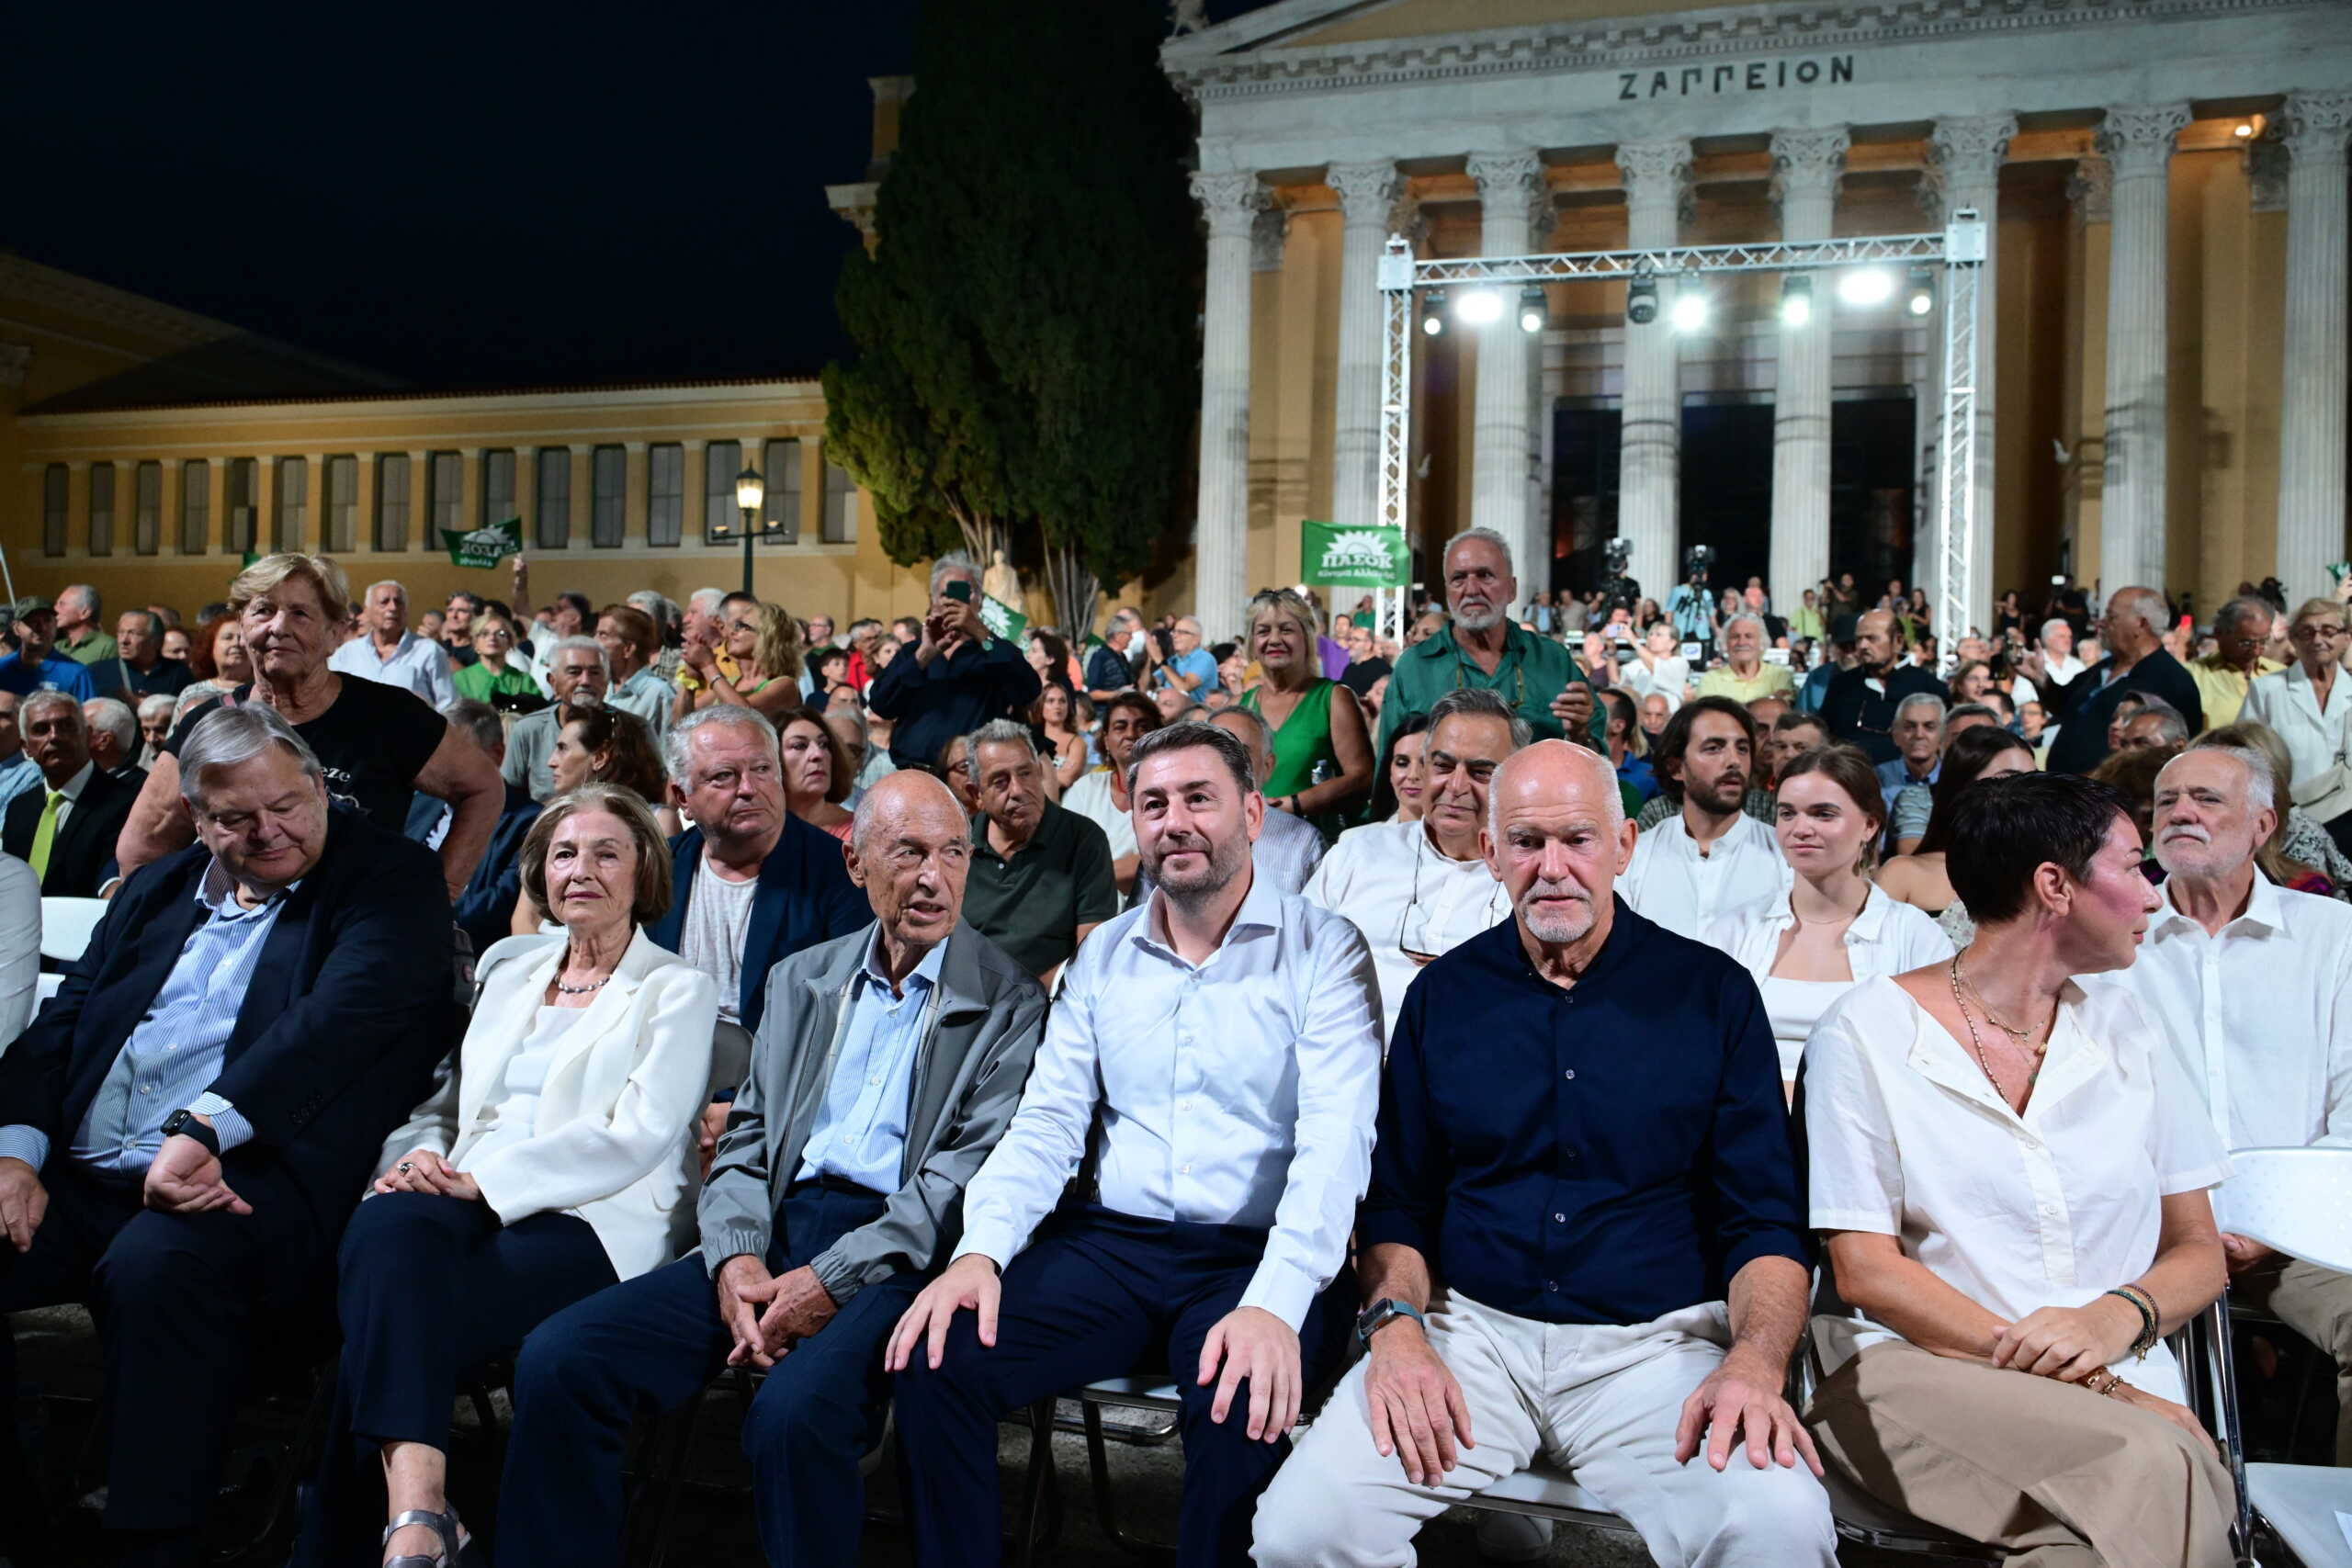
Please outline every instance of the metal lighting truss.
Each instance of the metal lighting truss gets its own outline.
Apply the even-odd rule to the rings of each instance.
[[[1494,257],[1417,259],[1406,239],[1391,235],[1377,276],[1385,309],[1377,523],[1407,531],[1412,355],[1416,295],[1424,288],[1493,287],[1589,279],[1672,278],[1698,274],[1805,273],[1869,265],[1939,266],[1944,328],[1944,375],[1936,512],[1939,571],[1938,621],[1947,648],[1955,641],[1975,599],[1978,563],[1975,472],[1978,357],[1978,282],[1985,254],[1985,225],[1973,209],[1961,209],[1941,233]],[[1383,621],[1401,634],[1408,588],[1381,593]]]

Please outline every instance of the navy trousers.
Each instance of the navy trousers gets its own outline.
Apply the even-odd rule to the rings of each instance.
[[[341,1249],[337,1302],[344,1337],[334,1416],[317,1483],[310,1490],[296,1564],[347,1564],[375,1562],[388,1510],[379,1450],[390,1442],[419,1442],[446,1450],[458,1381],[480,1363],[514,1352],[528,1333],[551,1314],[615,1283],[616,1274],[592,1227],[574,1214],[540,1213],[504,1226],[487,1203],[435,1195],[391,1192],[365,1201],[347,1226]]]
[[[629,1423],[638,1412],[675,1409],[699,1394],[723,1368],[732,1344],[703,1260],[693,1256],[600,1293],[548,1319],[525,1342],[514,1384],[515,1411],[500,1503],[499,1568],[596,1568],[620,1562],[624,1452]],[[905,1275],[856,1292],[819,1332],[789,1349],[763,1382],[745,1418],[741,1439],[753,1473],[758,1534],[770,1568],[834,1568],[857,1562],[863,1524],[862,1459],[879,1438],[889,1386],[881,1368],[881,1347],[922,1281]],[[801,1184],[786,1196],[773,1230],[767,1266],[778,1276],[800,1266],[884,1212],[885,1196],[831,1180]]]
[[[86,1303],[98,1323],[108,1425],[107,1525],[118,1557],[137,1562],[197,1563],[232,1416],[251,1392],[256,1327],[322,1315],[334,1226],[315,1214],[302,1189],[272,1160],[231,1153],[226,1179],[254,1212],[169,1215],[141,1208],[141,1173],[120,1176],[86,1170],[60,1147],[41,1171],[51,1204],[28,1252],[0,1243],[0,1314],[72,1303]],[[0,1335],[0,1546],[39,1515],[24,1491],[28,1472],[17,1447],[12,1411],[17,1385],[12,1335]]]
[[[1266,1233],[1251,1228],[1146,1220],[1090,1207],[1057,1215],[1005,1269],[996,1345],[980,1345],[972,1314],[958,1313],[947,1336],[941,1368],[932,1371],[922,1348],[896,1380],[896,1433],[908,1472],[918,1561],[927,1568],[988,1568],[1002,1555],[995,1426],[1004,1415],[1061,1390],[1148,1368],[1170,1368],[1182,1397],[1180,1426],[1185,1460],[1177,1561],[1184,1568],[1248,1563],[1254,1502],[1289,1450],[1287,1438],[1272,1445],[1248,1438],[1246,1379],[1222,1425],[1210,1417],[1216,1385],[1197,1386],[1197,1363],[1209,1331],[1237,1306],[1263,1255]],[[1310,1387],[1337,1365],[1350,1325],[1351,1285],[1340,1280],[1311,1306],[1301,1333],[1302,1375]]]

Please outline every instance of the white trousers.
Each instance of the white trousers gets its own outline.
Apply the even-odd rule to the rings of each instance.
[[[1422,1523],[1546,1455],[1637,1530],[1659,1568],[1709,1568],[1735,1564],[1835,1568],[1836,1535],[1826,1495],[1807,1467],[1755,1469],[1736,1447],[1726,1470],[1715,1472],[1702,1455],[1684,1466],[1674,1462],[1675,1431],[1683,1400],[1721,1363],[1729,1338],[1725,1309],[1718,1303],[1634,1325],[1556,1325],[1514,1317],[1456,1295],[1432,1304],[1429,1337],[1462,1388],[1476,1440],[1437,1486],[1408,1482],[1397,1456],[1381,1456],[1371,1438],[1364,1386],[1369,1363],[1360,1362],[1347,1374],[1261,1497],[1254,1520],[1254,1560],[1264,1568],[1408,1568],[1417,1561],[1412,1541]]]

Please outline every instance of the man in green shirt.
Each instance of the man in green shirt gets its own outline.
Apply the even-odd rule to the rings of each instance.
[[[86,666],[95,665],[118,656],[118,641],[105,631],[99,622],[101,609],[98,592],[92,586],[77,584],[67,587],[58,594],[54,604],[57,622],[56,651]]]
[[[1443,580],[1451,622],[1437,633],[1403,651],[1395,665],[1382,710],[1376,753],[1382,757],[1396,727],[1408,714],[1426,713],[1445,692],[1464,686],[1498,691],[1529,724],[1536,739],[1566,738],[1572,730],[1602,750],[1606,722],[1598,711],[1589,679],[1563,645],[1516,626],[1507,614],[1520,594],[1508,543],[1492,529],[1475,528],[1453,536],[1443,554]]]

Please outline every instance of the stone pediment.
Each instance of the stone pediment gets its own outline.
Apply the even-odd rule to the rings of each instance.
[[[1355,4],[1331,6],[1335,14],[1327,24],[1309,28],[1283,39],[1287,44],[1308,48],[1417,39],[1499,29],[1524,30],[1561,23],[1589,23],[1690,10],[1691,0],[1360,0]]]

